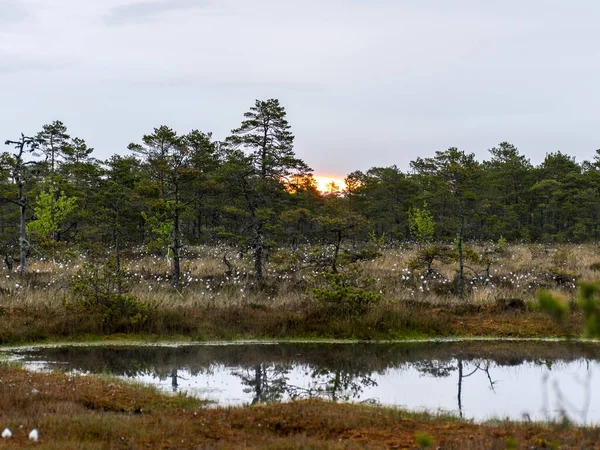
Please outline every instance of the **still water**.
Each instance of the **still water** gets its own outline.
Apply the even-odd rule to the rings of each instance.
[[[335,401],[364,402],[401,407],[406,409],[450,412],[469,419],[480,421],[492,418],[508,418],[518,420],[560,420],[565,417],[579,424],[600,423],[600,345],[579,343],[524,342],[469,342],[365,344],[256,344],[131,347],[65,347],[30,349],[10,352],[10,356],[18,359],[28,369],[110,374],[154,385],[167,392],[182,392],[223,405],[239,405],[319,397]]]

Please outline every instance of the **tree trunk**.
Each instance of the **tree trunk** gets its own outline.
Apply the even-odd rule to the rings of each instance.
[[[175,207],[176,209],[174,217],[173,236],[172,246],[173,248],[173,268],[172,279],[171,283],[173,287],[177,288],[179,284],[180,276],[180,252],[179,254],[180,247],[179,226],[180,228],[179,219],[179,213],[176,205]]]
[[[196,220],[195,237],[196,239],[200,239],[200,238],[202,234],[202,221],[203,217],[202,213],[201,206],[199,203],[197,206]]]
[[[462,392],[463,370],[463,361],[459,359],[458,364],[458,393],[457,397],[458,401],[458,405],[459,413],[461,418],[463,417],[462,406]]]
[[[117,228],[113,229],[113,241],[115,249],[115,257],[116,269],[119,273],[120,272],[121,268],[121,255],[120,242],[118,234]]]
[[[255,275],[256,281],[262,281],[263,277],[262,267],[263,265],[264,234],[263,231],[263,224],[259,222],[256,227],[255,236]]]
[[[26,227],[26,203],[23,194],[23,184],[19,181],[18,188],[18,199],[20,207],[20,236],[19,240],[20,254],[20,274],[23,276],[27,274],[27,250]]]
[[[335,275],[336,274],[338,273],[337,266],[337,261],[339,253],[339,251],[342,239],[342,234],[341,230],[337,230],[337,240],[335,245],[334,254],[332,262],[332,271]]]
[[[252,404],[256,404],[262,402],[263,392],[263,372],[262,365],[256,365],[254,369],[255,370],[254,385],[255,391],[255,395],[253,399]]]
[[[171,378],[172,390],[173,392],[177,392],[178,388],[178,370],[177,368],[173,368],[171,374]]]
[[[269,128],[267,123],[264,127],[264,132],[262,145],[261,150],[261,177],[263,180],[267,178],[267,154],[268,134]]]
[[[121,251],[118,226],[119,222],[118,210],[116,213],[116,219],[115,224],[113,230],[113,242],[115,249],[115,259],[116,269],[118,276],[117,281],[118,279],[118,284],[117,288],[120,295],[123,290],[121,272]]]
[[[458,296],[463,299],[464,291],[464,273],[463,250],[464,226],[464,214],[461,210],[460,219],[460,229],[458,239],[458,255],[459,269],[457,282],[457,286]]]
[[[337,394],[338,390],[341,390],[341,383],[340,370],[336,370],[334,380],[332,384],[331,399],[331,401],[335,403],[338,401]]]

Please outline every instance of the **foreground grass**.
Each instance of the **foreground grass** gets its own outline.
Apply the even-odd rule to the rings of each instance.
[[[310,401],[239,408],[206,408],[200,401],[182,396],[166,396],[151,389],[108,379],[58,374],[32,373],[13,366],[0,365],[0,428],[10,427],[15,435],[11,440],[0,440],[0,448],[16,448],[33,447],[42,449],[167,448],[271,448],[284,449],[315,448],[334,449],[373,448],[416,448],[424,444],[447,449],[516,448],[599,448],[600,430],[579,428],[501,422],[490,425],[476,425],[449,417],[407,413],[399,410],[366,406]],[[40,430],[40,441],[34,444],[26,439],[32,427]]]

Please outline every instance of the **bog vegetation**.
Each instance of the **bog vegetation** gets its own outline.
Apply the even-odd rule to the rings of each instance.
[[[489,159],[482,162],[454,147],[411,162],[408,173],[391,166],[348,173],[344,192],[318,192],[309,166],[293,152],[294,136],[284,109],[276,99],[255,102],[228,139],[215,142],[210,132],[193,130],[183,135],[163,124],[105,161],[96,159],[90,146],[59,121],[44,125],[40,131],[7,140],[7,150],[0,159],[0,244],[6,271],[1,283],[1,341],[10,341],[124,332],[201,337],[268,336],[388,337],[461,334],[459,314],[520,312],[535,318],[530,302],[541,289],[558,289],[573,306],[577,281],[594,279],[600,266],[600,252],[596,246],[600,208],[600,159],[580,162],[561,152],[549,153],[537,167],[506,141],[491,149]],[[495,320],[495,328],[486,329],[480,317],[461,333],[527,335],[560,333],[546,324],[527,329],[518,319]],[[437,314],[423,314],[418,308],[438,308]]]

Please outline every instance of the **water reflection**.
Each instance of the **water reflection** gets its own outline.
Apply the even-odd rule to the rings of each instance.
[[[491,343],[472,342],[466,343],[382,344],[333,344],[217,345],[174,347],[63,347],[14,353],[28,366],[88,373],[107,373],[154,384],[167,391],[184,392],[224,404],[252,404],[318,397],[336,401],[374,402],[414,409],[442,410],[454,412],[463,417],[481,420],[491,416],[538,420],[556,420],[566,416],[579,423],[600,422],[600,394],[592,391],[592,376],[600,367],[600,346],[578,343]]]

